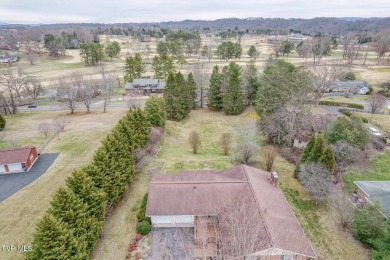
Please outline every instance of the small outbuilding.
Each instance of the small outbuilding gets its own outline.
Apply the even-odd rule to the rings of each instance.
[[[3,174],[19,172],[25,172],[29,171],[32,166],[36,161],[38,159],[39,155],[35,147],[31,146],[29,147],[10,148],[4,149],[0,149],[0,174]]]

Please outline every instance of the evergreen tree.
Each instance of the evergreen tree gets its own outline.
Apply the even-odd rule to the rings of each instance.
[[[162,62],[159,56],[154,56],[153,61],[152,59],[151,70],[154,74],[154,77],[157,79],[162,79],[164,75],[163,74]]]
[[[155,95],[152,95],[146,100],[145,105],[145,109],[146,117],[149,123],[156,126],[163,127],[165,126],[166,117],[165,104],[164,99]]]
[[[143,62],[141,55],[137,52],[134,57],[132,56],[127,57],[125,61],[124,72],[124,81],[127,82],[131,82],[136,78],[141,78],[142,74],[146,72],[145,65]]]
[[[168,77],[166,85],[164,89],[164,95],[163,95],[165,102],[166,107],[167,119],[175,121],[180,121],[182,118],[182,109],[180,101],[181,95],[179,89],[179,88],[176,82],[176,78],[174,74],[170,73]]]
[[[306,146],[301,156],[300,161],[302,163],[306,162],[309,158],[312,153],[313,150],[315,145],[316,139],[316,135],[314,134],[312,134],[309,141]]]
[[[165,54],[166,55],[161,55],[160,58],[162,67],[162,71],[164,78],[164,80],[166,80],[170,73],[175,73],[175,68],[173,60],[173,58]]]
[[[179,119],[180,120],[186,117],[188,113],[189,113],[192,107],[192,102],[190,102],[191,98],[191,94],[186,81],[184,77],[180,71],[175,75],[175,77],[179,95],[177,100],[179,104],[180,110],[178,111]]]
[[[51,202],[51,206],[47,211],[59,220],[64,223],[67,228],[73,230],[73,235],[77,238],[78,244],[82,250],[81,254],[87,257],[89,253],[88,241],[94,240],[94,237],[96,237],[96,221],[88,215],[88,209],[87,205],[70,190],[65,188],[60,188],[55,194]]]
[[[104,192],[95,187],[95,183],[93,182],[92,178],[87,175],[84,171],[80,170],[74,170],[71,176],[66,179],[66,183],[67,187],[75,193],[82,201],[88,205],[88,214],[93,217],[102,224],[104,220],[107,202],[106,195]]]
[[[4,129],[6,124],[6,120],[0,113],[0,131]]]
[[[213,69],[213,71],[210,78],[210,85],[208,93],[208,108],[212,110],[219,111],[221,111],[223,107],[223,97],[221,89],[222,85],[222,76],[219,71],[219,67],[216,65]]]
[[[191,71],[188,75],[187,80],[188,89],[190,93],[189,98],[190,96],[189,102],[192,103],[191,108],[191,109],[195,109],[196,107],[196,103],[197,91],[196,93],[197,88],[195,80]]]
[[[223,111],[228,115],[238,115],[243,111],[244,107],[244,96],[242,92],[241,85],[241,67],[234,62],[230,62],[228,69],[228,84],[225,93],[223,97]]]
[[[113,187],[114,187],[112,175],[113,173],[110,168],[110,160],[107,152],[103,147],[99,147],[95,153],[93,159],[93,163],[83,168],[83,170],[87,175],[91,177],[94,182],[96,187],[104,191],[107,195],[107,201],[112,202]]]
[[[43,260],[56,259],[60,260],[75,259],[87,259],[87,256],[83,252],[82,248],[80,248],[77,238],[73,236],[73,231],[51,214],[45,213],[38,223],[33,238],[32,247],[32,251],[27,252],[26,257],[27,260]]]
[[[334,173],[335,165],[335,159],[333,151],[331,147],[329,145],[324,151],[320,159],[319,158],[319,162],[323,164],[329,171],[332,175]]]
[[[311,152],[310,157],[309,155],[308,161],[313,162],[319,162],[320,159],[325,149],[325,139],[323,135],[321,134],[319,134],[316,138],[314,147]]]

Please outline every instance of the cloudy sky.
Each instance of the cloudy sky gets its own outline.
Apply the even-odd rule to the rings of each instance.
[[[214,20],[220,18],[235,17],[239,18],[258,17],[304,18],[323,17],[390,17],[390,0],[288,0],[162,0],[36,0],[0,0],[0,22],[33,24],[37,23],[92,22],[106,23],[129,22],[147,22],[178,21],[188,19]]]

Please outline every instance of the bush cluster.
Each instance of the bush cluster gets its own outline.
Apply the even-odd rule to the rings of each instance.
[[[360,104],[352,103],[347,103],[332,101],[328,101],[320,100],[319,103],[320,105],[333,106],[342,106],[352,108],[360,109],[364,109],[364,106]]]
[[[349,117],[353,117],[361,119],[363,123],[367,123],[369,122],[368,118],[361,116],[357,114],[350,110],[346,109],[339,109],[339,112]]]
[[[298,177],[300,169],[300,165],[304,163],[320,163],[332,174],[334,173],[335,165],[335,159],[333,151],[331,146],[326,145],[325,137],[321,134],[317,135],[313,134],[310,139],[305,148],[296,167],[294,174],[295,177]]]
[[[66,186],[59,189],[55,194],[51,202],[51,206],[40,220],[37,225],[33,240],[33,250],[26,254],[26,259],[88,259],[90,252],[92,251],[102,229],[108,209],[118,202],[130,183],[134,174],[134,162],[132,157],[130,156],[135,149],[144,147],[148,141],[150,128],[142,109],[129,110],[103,141],[101,146],[96,152],[92,163],[80,170],[75,170],[66,181]]]
[[[6,120],[0,113],[0,131],[4,129],[6,124]]]
[[[146,221],[150,223],[151,223],[151,219],[145,215],[146,211],[147,202],[148,196],[147,192],[143,198],[141,206],[138,212],[137,217],[138,222]]]
[[[390,223],[386,223],[382,214],[379,210],[378,206],[367,203],[363,208],[357,212],[354,219],[352,223],[352,227],[353,231],[355,237],[365,245],[373,249],[374,253],[373,255],[373,259],[390,259]]]

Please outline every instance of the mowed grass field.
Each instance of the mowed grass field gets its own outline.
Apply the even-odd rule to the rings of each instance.
[[[0,203],[0,245],[31,245],[32,237],[37,222],[48,207],[53,195],[59,187],[64,186],[66,177],[69,176],[74,168],[81,167],[90,162],[95,151],[100,145],[103,138],[124,114],[128,110],[125,108],[118,109],[109,109],[107,113],[103,113],[100,111],[93,111],[89,115],[83,112],[71,115],[67,112],[51,112],[21,113],[15,116],[6,116],[8,123],[6,130],[6,136],[17,136],[21,135],[19,145],[39,145],[43,142],[43,138],[37,133],[36,128],[40,123],[46,121],[51,122],[52,118],[59,115],[68,117],[71,122],[66,128],[65,132],[61,133],[59,137],[55,137],[46,148],[44,152],[51,153],[61,153],[57,159],[44,175],[39,178],[34,182],[12,196]],[[19,252],[7,252],[0,249],[0,259],[22,259],[23,255]]]

